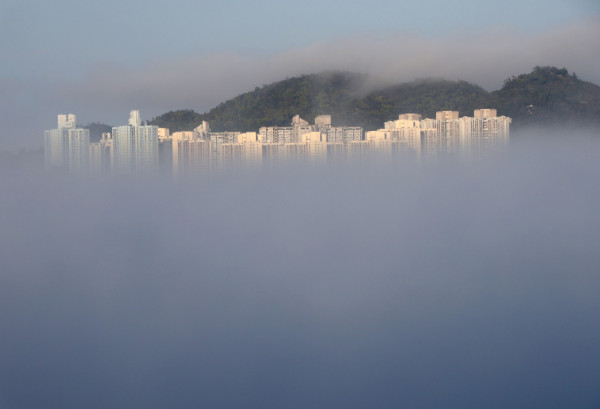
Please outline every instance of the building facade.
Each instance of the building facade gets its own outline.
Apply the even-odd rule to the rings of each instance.
[[[58,128],[44,131],[44,144],[45,166],[47,170],[56,169],[61,169],[73,173],[79,173],[86,174],[88,170],[90,151],[90,144],[89,129],[76,128],[76,116],[73,114],[60,114],[58,117]]]
[[[112,138],[114,142],[114,160],[115,172],[119,174],[145,174],[150,175],[158,172],[158,127],[151,125],[142,125],[139,111],[134,110],[130,112],[129,124],[112,128]]]
[[[420,114],[412,113],[399,114],[398,119],[385,122],[382,129],[363,133],[362,127],[333,127],[330,115],[318,115],[312,125],[297,115],[293,117],[289,127],[269,126],[261,127],[258,132],[211,132],[208,122],[204,121],[192,131],[172,132],[165,128],[143,124],[138,110],[131,111],[128,125],[113,127],[112,132],[103,134],[101,141],[90,144],[88,130],[76,128],[76,119],[74,114],[58,115],[58,129],[44,131],[46,168],[59,167],[74,171],[95,175],[118,174],[142,174],[171,173],[175,176],[207,174],[244,167],[270,165],[280,162],[334,162],[348,159],[382,157],[410,159],[434,158],[445,153],[470,158],[508,149],[511,119],[497,114],[496,109],[477,109],[472,117],[459,117],[459,111],[437,111],[435,118],[422,118]]]

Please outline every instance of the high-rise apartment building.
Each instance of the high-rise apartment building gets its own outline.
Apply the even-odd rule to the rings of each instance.
[[[73,114],[59,114],[58,117],[58,128],[61,129],[76,129],[76,116]]]
[[[480,109],[474,111],[474,117],[463,117],[460,121],[460,135],[461,155],[465,157],[479,156],[494,152],[507,151],[509,143],[511,118],[504,116],[497,117],[497,109]]]
[[[90,144],[90,154],[89,167],[90,175],[95,176],[106,176],[112,174],[113,172],[114,147],[111,133],[102,133],[101,140]]]
[[[44,143],[45,163],[46,169],[61,168],[74,173],[87,173],[90,153],[90,146],[89,129],[76,128],[76,116],[73,114],[62,114],[58,116],[58,128],[44,131]]]
[[[150,174],[155,173],[158,169],[158,127],[150,125],[141,125],[141,119],[139,111],[135,110],[130,112],[129,124],[112,128],[112,136],[114,143],[114,157],[115,171],[120,174]]]
[[[261,127],[259,130],[259,134],[263,143],[274,144],[279,144],[281,145],[292,142],[292,137],[293,127],[286,127],[270,126],[268,127]]]
[[[186,176],[203,174],[206,175],[210,173],[211,159],[211,145],[210,140],[201,138],[201,134],[195,131],[183,131],[171,134],[172,142],[172,169],[174,177],[182,176]]]
[[[410,113],[399,115],[398,120],[384,122],[384,130],[389,132],[389,139],[392,152],[399,152],[410,153],[420,160],[422,143],[422,135],[421,122],[422,118],[420,114]]]
[[[317,130],[321,131],[325,131],[332,126],[331,115],[320,115],[315,118],[315,126]]]
[[[498,152],[508,149],[511,118],[503,116],[497,117],[497,109],[479,109],[474,111],[473,117],[459,117],[459,111],[440,111],[436,113],[436,119],[422,119],[421,124],[422,132],[424,140],[423,147],[428,156],[435,156],[439,154],[457,154],[466,158],[477,156],[487,152]]]

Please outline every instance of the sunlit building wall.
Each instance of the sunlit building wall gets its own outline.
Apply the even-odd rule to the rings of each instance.
[[[302,134],[301,138],[301,142],[306,145],[306,157],[310,160],[316,162],[323,162],[327,160],[327,135],[319,131],[313,131]]]
[[[236,138],[236,142],[223,144],[220,147],[221,151],[220,158],[221,164],[224,169],[241,168],[241,167],[246,168],[256,166],[262,164],[263,151],[263,147],[261,135],[255,132],[247,132],[245,133],[240,133]]]
[[[291,142],[297,143],[302,141],[302,135],[315,131],[317,127],[309,125],[310,124],[299,116],[299,115],[295,115],[292,120],[292,133]]]
[[[274,126],[272,127],[261,127],[259,130],[259,134],[263,143],[270,143],[268,144],[276,143],[281,145],[292,142],[293,128],[291,127],[280,127]]]
[[[440,129],[438,145],[437,149],[442,153],[454,153],[458,151],[459,147],[459,132],[460,128],[459,119],[459,111],[438,111],[436,114],[436,120],[439,121],[439,129]]]
[[[474,117],[464,117],[460,119],[460,129],[459,133],[461,157],[469,158],[475,155],[479,156],[495,152],[507,151],[509,144],[511,118],[504,116],[497,117],[497,109],[480,109],[474,111]]]
[[[459,119],[459,111],[439,111],[437,112],[436,113],[436,120],[442,121],[455,120]]]
[[[76,129],[76,115],[72,114],[59,114],[58,117],[58,129]]]
[[[263,142],[263,143],[268,144],[278,143],[278,138],[276,141],[277,128],[279,127],[275,127],[271,126],[272,127],[263,127],[259,128],[259,135],[260,135]]]
[[[286,163],[300,163],[305,161],[307,157],[307,144],[303,143],[288,143],[283,146],[284,159]]]
[[[219,170],[231,170],[238,169],[243,167],[245,162],[245,155],[244,148],[243,144],[233,143],[225,143],[220,146],[219,166]]]
[[[497,110],[495,109],[478,109],[474,111],[474,118],[480,119],[489,118],[496,118],[497,116]]]
[[[237,138],[240,132],[212,132],[208,134],[210,146],[211,158],[211,166],[213,171],[218,171],[231,168],[233,159],[239,157],[237,150],[236,150],[228,145],[237,144]],[[228,146],[223,149],[226,144]]]
[[[200,138],[200,133],[193,131],[183,131],[171,134],[172,171],[174,177],[207,174],[210,172],[210,168],[211,150],[210,141]]]
[[[392,131],[388,129],[381,129],[376,131],[370,131],[365,133],[365,140],[369,145],[369,149],[373,151],[373,153],[379,156],[391,156],[392,152]],[[355,150],[360,146],[363,147],[355,142],[349,145]]]
[[[159,142],[162,142],[170,140],[171,138],[170,130],[167,128],[158,128],[158,136]]]
[[[394,121],[388,121],[384,123],[385,129],[380,131],[390,131],[390,140],[393,144],[390,145],[390,151],[394,153],[410,153],[420,159],[422,147],[421,122],[422,118],[420,114],[410,113],[399,115],[399,119]]]
[[[432,125],[426,121],[428,120],[422,120],[421,135],[422,156],[425,156],[429,158],[434,158],[438,155],[439,151],[440,135],[439,128],[433,127],[429,127],[426,125]],[[429,120],[435,122],[437,120]]]
[[[242,144],[244,149],[244,157],[245,165],[256,165],[262,163],[262,155],[263,151],[262,146],[262,139],[261,135],[255,132],[247,132],[239,135],[238,138],[238,143]]]
[[[320,115],[316,117],[315,118],[315,124],[316,130],[323,132],[326,132],[326,130],[332,127],[332,122],[331,115]]]
[[[284,149],[284,145],[277,143],[264,143],[264,141],[261,145],[262,151],[262,161],[263,165],[270,166],[276,165],[284,161],[285,155]]]
[[[350,160],[365,159],[369,158],[372,154],[374,149],[373,142],[370,140],[362,140],[360,141],[350,141],[346,147],[348,159]]]
[[[327,161],[338,162],[344,160],[348,157],[348,149],[346,144],[339,142],[333,142],[327,141]]]
[[[363,139],[363,129],[360,127],[328,127],[323,131],[327,136],[327,141],[331,143],[341,143],[345,145],[353,141],[359,141]]]

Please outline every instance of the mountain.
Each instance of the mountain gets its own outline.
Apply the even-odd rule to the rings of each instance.
[[[415,112],[427,117],[435,117],[435,111],[446,110],[459,111],[461,116],[473,114],[473,110],[479,108],[497,108],[499,114],[513,117],[513,126],[527,126],[543,123],[573,122],[584,123],[600,123],[600,87],[592,83],[579,80],[575,74],[569,74],[567,70],[554,67],[535,67],[532,72],[507,79],[500,90],[489,92],[477,85],[462,81],[451,81],[440,79],[428,79],[381,87],[369,90],[369,82],[366,75],[346,72],[332,72],[291,78],[264,86],[240,95],[221,104],[204,114],[197,113],[192,110],[171,111],[154,118],[151,123],[174,131],[191,130],[204,120],[208,121],[214,131],[251,131],[267,125],[287,126],[296,113],[311,123],[318,114],[331,114],[335,125],[356,125],[368,130],[381,128],[384,121],[396,118],[400,113]]]
[[[513,122],[521,126],[544,123],[550,125],[556,125],[560,123],[575,124],[600,123],[600,87],[590,82],[579,80],[576,74],[569,74],[567,70],[554,67],[535,67],[531,73],[512,77],[506,80],[503,87],[499,90],[492,93],[492,99],[489,105],[497,108],[500,113],[513,118]]]
[[[168,128],[172,131],[191,129],[196,126],[203,120],[208,120],[213,130],[258,130],[260,126],[271,125],[285,126],[289,124],[293,116],[299,114],[303,119],[310,120],[322,113],[331,113],[336,121],[338,116],[351,108],[351,104],[361,98],[359,94],[366,81],[366,76],[352,73],[336,72],[332,73],[307,75],[270,84],[246,93],[220,104],[207,113],[202,115],[190,110],[172,111],[153,119],[151,123]]]

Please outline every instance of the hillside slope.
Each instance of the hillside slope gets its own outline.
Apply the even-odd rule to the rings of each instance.
[[[519,126],[543,124],[554,125],[562,123],[583,125],[593,123],[598,124],[600,120],[600,87],[592,83],[579,80],[575,74],[569,74],[567,70],[553,67],[535,67],[531,73],[512,77],[506,80],[503,87],[499,90],[492,93],[492,98],[490,105],[495,107],[503,114],[513,118],[513,123]]]
[[[600,86],[580,80],[566,70],[553,67],[535,67],[532,72],[507,79],[501,89],[490,93],[479,86],[463,81],[451,81],[440,79],[421,80],[385,87],[366,93],[367,77],[361,74],[340,72],[306,75],[269,84],[238,96],[220,104],[205,114],[200,114],[190,110],[171,111],[153,119],[152,123],[175,131],[192,129],[204,120],[209,121],[212,129],[218,131],[232,130],[249,131],[257,130],[261,126],[273,125],[284,126],[289,125],[291,118],[297,114],[310,122],[319,114],[332,114],[334,125],[358,125],[368,130],[380,128],[384,121],[396,118],[398,114],[410,112],[420,113],[425,117],[435,117],[435,112],[441,110],[457,110],[462,115],[472,115],[474,109],[491,107],[498,109],[498,114],[513,117],[513,127],[544,123],[571,122],[582,123],[600,123]]]

